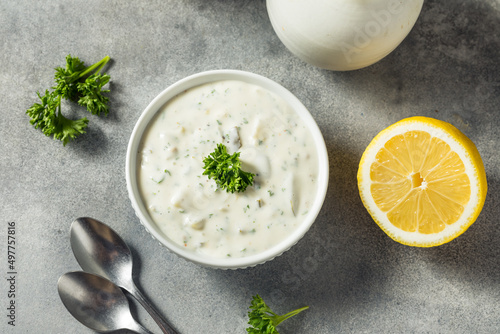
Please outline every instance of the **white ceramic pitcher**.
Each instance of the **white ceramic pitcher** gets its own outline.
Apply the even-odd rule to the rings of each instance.
[[[421,11],[424,0],[267,0],[267,10],[273,27],[276,33],[285,46],[294,54],[306,62],[319,67],[332,70],[342,71],[359,69],[370,65],[382,59],[395,49],[408,34],[413,27]]]

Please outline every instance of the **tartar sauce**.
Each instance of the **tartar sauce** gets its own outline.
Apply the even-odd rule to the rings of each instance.
[[[275,94],[261,87],[239,81],[225,80],[197,86],[178,95],[163,106],[151,121],[142,138],[138,154],[138,181],[142,199],[152,219],[169,239],[185,248],[213,258],[250,256],[270,248],[284,239],[298,226],[313,204],[317,186],[318,160],[312,136],[300,118],[286,102]],[[243,171],[255,173],[254,184],[241,193],[229,193],[218,188],[215,182],[203,174],[203,159],[213,152],[219,142],[225,144],[229,153],[239,152]]]

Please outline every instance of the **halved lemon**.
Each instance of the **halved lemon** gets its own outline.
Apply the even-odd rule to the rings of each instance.
[[[358,187],[363,204],[377,224],[394,240],[406,245],[422,247],[436,246],[449,242],[464,232],[477,218],[483,207],[487,191],[487,182],[483,163],[476,147],[471,140],[451,124],[428,117],[411,117],[400,121],[383,130],[371,142],[362,156],[358,172]]]

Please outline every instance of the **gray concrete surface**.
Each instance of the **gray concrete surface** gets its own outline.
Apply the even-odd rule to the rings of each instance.
[[[250,296],[259,293],[279,313],[308,304],[311,309],[281,325],[281,333],[500,333],[500,156],[497,151],[500,140],[500,64],[500,0],[426,1],[421,17],[407,39],[388,57],[367,69],[346,73],[336,73],[312,67],[291,55],[273,32],[263,0],[103,1],[51,1],[3,0],[0,6],[0,216],[0,311],[0,333],[93,333],[74,320],[60,302],[55,285],[60,274],[79,269],[69,246],[69,225],[78,216],[91,216],[109,224],[129,243],[135,255],[137,284],[181,333],[245,333]],[[326,202],[313,228],[295,247],[270,263],[239,271],[210,270],[181,260],[158,245],[139,223],[129,203],[124,176],[125,154],[130,133],[141,112],[160,91],[185,76],[209,69],[238,69],[259,73],[285,86],[305,104],[321,127],[328,148],[331,176]],[[430,249],[409,248],[393,242],[374,223],[360,202],[356,182],[357,164],[366,146],[379,131],[402,118],[415,115],[430,116],[453,123],[475,142],[483,158],[490,186],[483,212],[467,232],[449,244]],[[65,147],[31,127],[25,110],[36,101],[35,91],[51,87],[54,67],[62,65],[69,52],[90,64],[109,54],[113,61],[106,71],[112,76],[111,111],[107,119],[89,115],[88,133]],[[15,298],[9,298],[7,246],[8,222],[15,222]],[[139,306],[132,304],[137,319],[156,334],[160,331]],[[87,115],[82,109],[65,105],[65,113],[75,118]],[[15,300],[15,327],[8,324],[9,302]]]

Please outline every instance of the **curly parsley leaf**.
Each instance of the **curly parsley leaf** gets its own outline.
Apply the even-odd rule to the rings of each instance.
[[[98,62],[90,66],[86,67],[84,63],[79,58],[68,55],[66,58],[66,68],[58,67],[57,66],[54,78],[57,86],[52,87],[55,91],[56,94],[60,95],[64,98],[76,102],[86,95],[89,91],[85,89],[80,89],[80,85],[84,84],[92,86],[91,95],[101,94],[109,91],[102,90],[102,86],[108,82],[109,82],[109,76],[105,74],[101,75],[99,73],[105,64],[111,59],[108,55]],[[107,77],[107,81],[102,79],[102,76]],[[103,84],[99,85],[101,81],[105,82]],[[95,91],[99,88],[98,92]],[[89,112],[93,113],[90,109]]]
[[[26,113],[31,117],[30,122],[36,129],[40,128],[45,135],[49,136],[53,135],[54,139],[58,139],[62,141],[64,146],[71,140],[75,138],[79,135],[85,133],[84,129],[87,127],[88,121],[85,117],[78,120],[72,120],[63,116],[61,112],[61,96],[57,96],[54,92],[50,94],[47,89],[43,97],[38,91],[37,94],[41,103],[35,103],[32,107],[28,109]]]
[[[41,103],[35,103],[25,112],[31,117],[30,122],[35,128],[40,129],[47,136],[51,136],[62,141],[64,146],[71,140],[75,139],[79,135],[85,133],[84,129],[87,127],[88,121],[86,117],[76,120],[72,120],[65,117],[61,112],[61,98],[75,102],[85,107],[92,115],[108,114],[109,110],[108,103],[110,99],[102,94],[110,92],[102,88],[110,81],[110,75],[99,73],[110,59],[110,57],[106,56],[98,62],[88,67],[79,58],[68,55],[66,58],[66,67],[56,67],[54,78],[56,86],[51,88],[55,90],[51,93],[47,90],[43,96],[37,93]]]
[[[241,163],[239,159],[240,152],[237,152],[231,155],[227,151],[227,147],[223,144],[218,144],[215,150],[207,157],[203,161],[205,165],[203,175],[207,175],[209,179],[214,179],[220,188],[232,193],[245,191],[248,186],[253,184],[253,179],[255,174],[241,170]]]
[[[55,74],[54,78],[56,85],[53,89],[55,89],[55,93],[61,96],[62,98],[71,100],[76,101],[78,96],[77,81],[80,75],[86,68],[85,64],[79,58],[68,55],[66,58],[66,68],[59,67],[55,68]]]
[[[58,139],[62,141],[64,146],[71,140],[75,139],[78,136],[85,133],[84,129],[87,127],[88,121],[86,117],[76,120],[72,120],[65,117],[59,111],[57,120],[56,124],[57,124],[56,130],[54,133],[54,139]]]
[[[60,100],[54,94],[50,94],[48,90],[46,90],[43,96],[38,92],[37,93],[41,103],[36,103],[28,109],[26,113],[31,117],[30,122],[36,129],[40,128],[45,135],[49,136],[54,132],[55,126],[55,122],[57,109],[60,105]]]
[[[106,116],[109,112],[109,108],[107,104],[109,100],[109,98],[101,94],[109,92],[109,90],[103,90],[103,86],[107,84],[110,80],[110,76],[106,74],[103,75],[99,74],[93,74],[86,79],[84,83],[77,83],[78,91],[81,95],[81,97],[78,101],[78,104],[87,108],[88,111],[94,115],[100,115],[102,111]]]
[[[279,334],[276,328],[280,323],[289,318],[309,308],[308,306],[303,307],[290,312],[284,315],[279,315],[273,312],[258,294],[252,298],[250,309],[252,309],[248,313],[250,327],[246,329],[247,333],[254,334]]]

